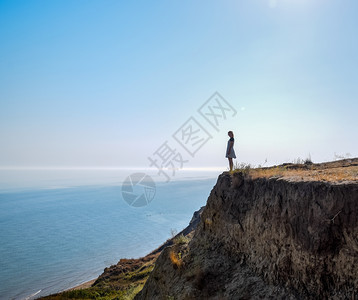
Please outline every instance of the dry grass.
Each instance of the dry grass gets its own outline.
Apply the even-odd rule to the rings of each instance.
[[[327,166],[313,165],[308,166],[306,165],[301,165],[291,164],[286,166],[279,166],[268,168],[247,168],[243,170],[239,169],[235,170],[234,173],[239,172],[245,176],[249,177],[253,179],[260,178],[271,178],[275,177],[279,178],[283,178],[291,180],[318,181],[336,182],[353,181],[358,181],[358,165],[340,167],[338,166],[331,167]]]
[[[182,258],[180,257],[179,256],[177,253],[172,250],[170,252],[170,259],[174,267],[179,268],[182,266],[183,262],[182,263]]]
[[[306,171],[304,175],[307,175],[304,177],[308,177],[313,179],[311,180],[322,181],[330,181],[334,182],[351,181],[358,181],[358,167],[346,167],[342,168],[339,168],[323,170],[315,170],[310,172]]]
[[[281,177],[287,174],[287,169],[284,167],[274,167],[272,168],[267,168],[263,169],[259,168],[255,169],[250,169],[249,173],[248,174],[251,178],[255,179],[261,177],[269,178],[274,177]]]

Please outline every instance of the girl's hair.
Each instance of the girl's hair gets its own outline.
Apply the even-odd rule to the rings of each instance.
[[[228,134],[231,134],[229,133],[233,134],[233,132],[232,131],[228,131]]]

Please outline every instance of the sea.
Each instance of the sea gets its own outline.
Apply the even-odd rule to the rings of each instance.
[[[9,169],[0,171],[0,299],[24,299],[29,300],[68,289],[93,279],[100,275],[106,267],[115,264],[122,258],[136,258],[144,256],[162,244],[175,233],[180,231],[187,226],[194,212],[204,205],[218,177],[225,170],[194,170],[184,171],[168,179],[162,175],[145,170],[123,169]],[[142,193],[144,201],[138,202],[132,201]]]

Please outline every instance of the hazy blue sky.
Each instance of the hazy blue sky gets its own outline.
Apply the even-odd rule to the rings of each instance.
[[[187,160],[186,167],[228,166],[225,156],[228,129],[234,131],[236,140],[235,148],[239,162],[262,164],[267,157],[269,164],[291,161],[298,157],[305,158],[310,154],[313,161],[333,160],[335,154],[358,156],[357,122],[358,102],[358,0],[342,0],[156,1],[8,1],[0,0],[0,166],[82,167],[86,166],[107,167],[146,167],[150,164],[148,159],[165,141]],[[172,136],[192,115],[212,137],[192,158]],[[238,112],[221,124],[218,133],[196,111],[217,90]]]

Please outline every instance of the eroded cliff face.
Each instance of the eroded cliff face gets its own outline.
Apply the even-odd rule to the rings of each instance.
[[[217,183],[212,190],[193,238],[188,244],[177,244],[167,248],[161,253],[151,274],[143,289],[134,299],[255,299],[259,298],[286,299],[322,298],[345,299],[353,299],[358,296],[358,185],[356,181],[342,183],[294,180],[287,178],[246,178],[241,172],[231,175],[226,172],[219,176]]]

